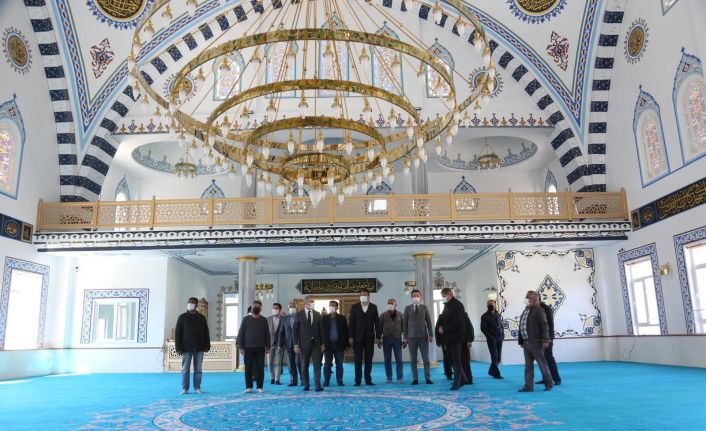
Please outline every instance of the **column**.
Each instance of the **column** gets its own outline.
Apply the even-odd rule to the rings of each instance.
[[[254,256],[239,256],[237,258],[239,265],[238,279],[239,281],[239,292],[238,296],[239,302],[239,312],[238,321],[241,321],[243,317],[247,314],[247,308],[253,303],[255,292],[255,267],[258,257]]]
[[[416,288],[421,291],[423,303],[428,307],[432,317],[432,325],[436,324],[433,313],[433,278],[432,262],[433,252],[419,252],[413,254],[416,270],[415,274],[416,278]],[[438,366],[437,355],[437,348],[434,339],[429,346],[429,351],[430,361],[433,367]]]
[[[411,169],[412,185],[412,194],[428,194],[428,185],[426,167],[425,163],[421,163],[415,168],[413,164]]]

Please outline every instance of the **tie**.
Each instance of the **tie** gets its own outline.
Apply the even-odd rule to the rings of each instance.
[[[308,319],[310,326],[312,325],[311,310],[309,310],[308,313]]]
[[[418,313],[418,305],[415,304],[415,314]]]

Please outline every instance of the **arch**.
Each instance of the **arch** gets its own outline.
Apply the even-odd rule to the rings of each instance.
[[[551,170],[547,170],[547,175],[546,173],[544,188],[544,192],[547,193],[557,192],[558,190],[557,180]]]
[[[466,180],[465,176],[462,176],[461,181],[457,184],[453,190],[452,194],[471,193],[477,193],[475,188]]]
[[[444,90],[440,92],[434,91],[434,86],[439,78],[438,73],[427,65],[426,66],[426,81],[425,85],[427,98],[428,97],[432,98],[449,96],[450,88],[444,84]],[[450,52],[435,39],[435,43],[429,47],[429,52],[443,62],[448,72],[452,75],[455,63]]]
[[[236,51],[225,56],[230,65],[230,70],[224,74],[220,71],[220,65],[222,61],[222,57],[213,61],[213,75],[214,79],[213,96],[213,100],[224,100],[231,96],[237,95],[242,90],[242,75],[245,64],[242,55]]]
[[[116,187],[115,192],[115,201],[127,201],[131,200],[129,188],[127,182],[125,174]]]
[[[296,79],[296,68],[297,62],[296,57],[293,65],[289,65],[285,75],[281,68],[285,65],[285,56],[289,47],[289,43],[274,43],[266,46],[265,51],[265,56],[267,60],[266,75],[265,79],[267,84],[268,83],[284,80],[291,80]],[[278,97],[285,98],[292,98],[296,97],[296,91],[292,91],[279,93]],[[296,54],[298,51],[298,45],[295,41],[290,43]],[[265,98],[272,98],[274,95],[268,94]]]
[[[400,67],[398,76],[392,76],[392,72],[389,66],[396,55],[401,62],[401,59],[395,51],[391,49],[371,47],[371,63],[372,71],[371,79],[372,85],[382,88],[390,92],[400,94],[403,90],[403,76],[402,67]],[[385,22],[381,28],[376,31],[375,35],[382,35],[399,40],[400,39],[396,32],[389,28]]]
[[[638,96],[634,112],[633,127],[642,183],[643,188],[670,173],[669,163],[663,131],[660,109],[655,99],[641,88]]]
[[[16,199],[18,193],[23,151],[26,136],[23,121],[14,96],[12,99],[4,103],[0,104],[0,194]]]
[[[677,126],[683,163],[688,164],[706,155],[706,85],[704,78],[702,64],[698,57],[688,54],[682,49],[682,56],[675,75],[672,98],[677,121]]]
[[[372,185],[367,189],[366,194],[367,195],[388,195],[392,194],[392,190],[390,186],[385,181],[381,181],[381,182],[378,186],[374,187]]]
[[[212,179],[210,185],[204,189],[201,195],[201,199],[209,199],[213,198],[217,199],[221,199],[225,198],[224,192],[222,190],[216,183],[216,179]]]
[[[349,76],[349,52],[347,43],[340,41],[333,42],[334,59],[333,63],[322,58],[326,48],[324,41],[318,41],[318,77],[322,79],[333,79],[348,80]],[[335,10],[332,15],[321,27],[323,29],[342,29],[342,23]],[[338,92],[334,90],[318,90],[318,97],[334,97]]]

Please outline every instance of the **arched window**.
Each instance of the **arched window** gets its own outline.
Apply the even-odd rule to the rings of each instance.
[[[557,185],[557,181],[554,175],[551,170],[548,170],[546,175],[544,188],[544,192],[547,193],[556,193],[558,190]]]
[[[319,47],[318,74],[319,78],[324,79],[347,80],[349,76],[349,55],[347,43],[342,41],[333,42],[319,41]],[[322,28],[335,30],[342,28],[340,19],[334,11],[331,18],[325,22]],[[319,90],[319,97],[334,97],[337,91],[327,90]],[[334,55],[332,60],[325,59],[324,54],[329,48]],[[330,47],[326,47],[330,42]]]
[[[433,69],[426,65],[426,83],[427,97],[445,97],[449,95],[450,89],[443,79],[441,81],[443,85],[443,90],[437,92],[435,88],[441,76]],[[452,75],[455,64],[450,52],[436,41],[429,49],[431,54],[440,60],[441,60],[444,68]]]
[[[286,60],[286,55],[289,49],[290,44],[295,53],[299,50],[296,42],[281,42],[267,45],[265,52],[267,60],[267,65],[266,82],[269,83],[295,79],[296,75],[296,58],[294,64],[288,64]],[[289,98],[297,97],[295,91],[279,93],[278,97]],[[266,98],[271,98],[273,95],[266,95]]]
[[[706,88],[701,61],[696,57],[683,52],[683,54],[674,79],[673,100],[677,121],[683,159],[685,164],[692,162],[706,154]]]
[[[232,52],[225,57],[230,70],[222,72],[220,68],[223,63],[224,57],[220,57],[213,61],[214,89],[214,100],[225,100],[226,98],[234,96],[240,93],[242,86],[242,81],[241,77],[244,67],[244,61],[242,55],[238,52]]]
[[[455,199],[456,209],[457,213],[461,214],[475,211],[478,207],[479,199],[477,198],[463,197],[459,197]],[[475,189],[466,179],[463,175],[461,180],[456,186],[453,191],[453,194],[473,194],[477,193]]]
[[[366,200],[365,203],[366,214],[373,214],[380,215],[387,214],[389,206],[389,199],[385,198],[380,198],[378,199],[374,199]],[[392,195],[392,188],[385,182],[383,181],[375,187],[371,186],[367,189],[366,195]]]
[[[126,201],[130,201],[130,193],[128,185],[124,175],[118,184],[115,191],[115,201],[119,202]]]
[[[23,121],[18,107],[14,98],[6,103],[0,104],[0,193],[15,199],[18,191],[23,145],[24,147],[25,135]]]
[[[636,142],[642,182],[643,187],[655,181],[669,173],[669,166],[662,126],[660,110],[659,106],[653,97],[641,89],[636,105],[633,123],[633,129]]]
[[[214,178],[211,183],[201,194],[201,199],[224,199],[225,195],[221,188],[217,184]],[[221,214],[225,208],[225,202],[217,202],[214,206],[214,214]],[[209,214],[209,204],[204,202],[201,206],[201,214]]]
[[[399,73],[395,75],[392,70],[391,65],[395,56],[401,64],[402,59],[398,53],[393,49],[376,47],[371,47],[372,61],[372,81],[373,85],[393,93],[401,94],[402,90],[402,68],[400,65]],[[399,36],[385,24],[375,34],[399,40]]]

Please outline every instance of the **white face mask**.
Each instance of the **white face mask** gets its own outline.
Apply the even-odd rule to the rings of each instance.
[[[414,304],[420,304],[421,302],[421,297],[413,297],[412,299]]]
[[[307,306],[308,309],[313,311],[315,308],[315,303],[311,302],[312,303],[308,303]]]
[[[395,310],[395,305],[393,304],[388,304],[387,307],[389,311],[391,311]]]
[[[296,309],[295,307],[291,307],[288,309],[289,313],[290,314],[294,314],[296,313]]]
[[[530,300],[527,298],[525,298],[524,301],[525,306],[530,306]]]
[[[449,297],[445,296],[444,296],[442,300],[442,301],[444,304],[448,303],[449,299]]]
[[[272,315],[275,316],[279,316],[280,314],[280,310],[276,309],[272,309]]]
[[[328,308],[330,314],[336,313],[337,309],[336,307],[330,306]]]
[[[190,311],[194,311],[196,308],[196,304],[190,303],[188,303],[187,306],[187,310]]]
[[[368,301],[368,296],[361,295],[360,298],[360,302],[363,303],[367,303]]]

